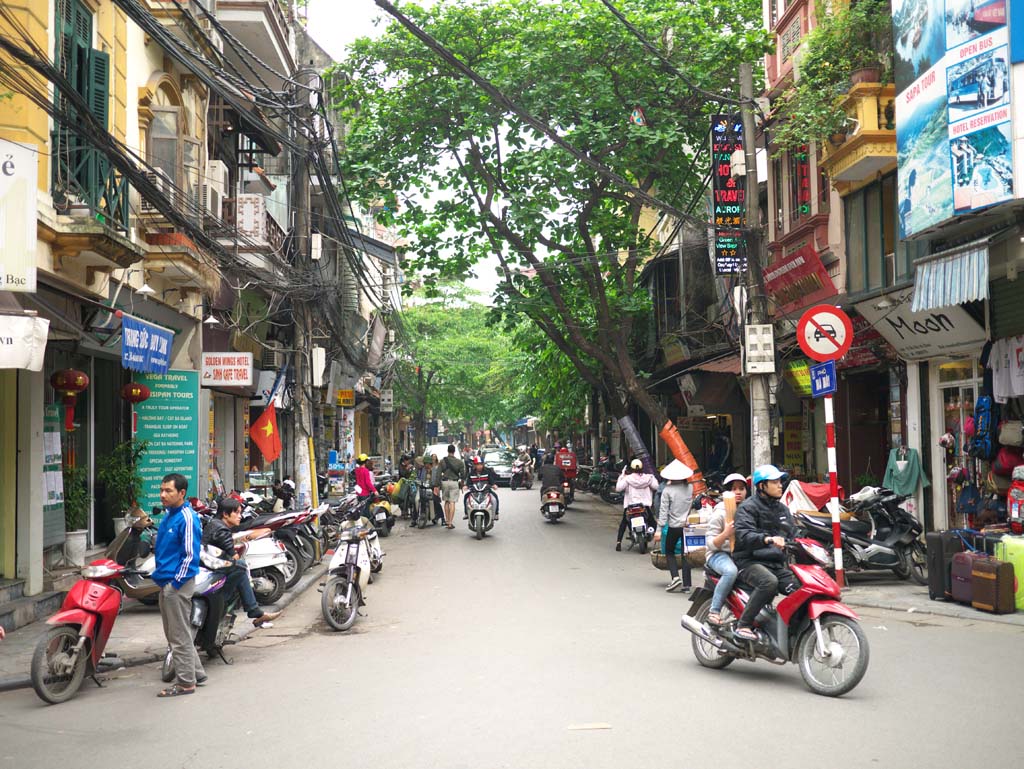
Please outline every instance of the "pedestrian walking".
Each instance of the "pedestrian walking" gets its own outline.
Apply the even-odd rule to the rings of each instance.
[[[679,589],[683,592],[689,592],[691,585],[691,570],[684,551],[682,561],[682,576],[676,556],[676,548],[684,541],[685,527],[692,506],[693,496],[689,481],[694,471],[677,459],[668,464],[661,472],[662,478],[668,482],[662,493],[659,508],[657,527],[654,542],[657,547],[661,538],[661,529],[667,525],[665,540],[666,561],[672,578],[665,589],[669,592]]]
[[[435,489],[435,493],[440,491],[444,505],[445,525],[448,530],[454,529],[453,520],[455,512],[455,507],[460,495],[460,489],[464,482],[467,475],[465,464],[455,457],[455,446],[451,443],[447,448],[448,453],[441,463],[441,490]]]
[[[158,697],[170,697],[191,694],[208,679],[192,639],[190,623],[192,597],[195,590],[195,578],[199,570],[199,551],[202,535],[200,519],[187,501],[188,480],[182,474],[170,473],[163,478],[160,488],[160,499],[166,514],[159,528],[155,546],[156,565],[151,579],[160,586],[159,605],[165,636],[170,649],[176,677],[175,684],[158,692]]]

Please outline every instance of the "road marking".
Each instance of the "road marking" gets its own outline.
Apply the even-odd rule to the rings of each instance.
[[[596,723],[570,724],[567,728],[567,730],[608,730],[612,729],[611,724],[598,722]]]

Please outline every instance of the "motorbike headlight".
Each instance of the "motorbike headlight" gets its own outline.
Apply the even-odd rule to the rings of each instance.
[[[107,578],[115,575],[118,572],[105,565],[92,565],[84,567],[81,571],[82,578],[92,579]]]
[[[815,560],[822,564],[831,566],[832,560],[831,556],[825,548],[818,544],[807,542],[801,542],[802,546],[809,555]]]

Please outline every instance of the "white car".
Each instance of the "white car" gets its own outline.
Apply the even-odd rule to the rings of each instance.
[[[448,454],[448,443],[442,443],[440,444],[434,444],[427,447],[424,454],[428,456],[432,454],[437,456],[438,460],[443,460]],[[454,456],[458,459],[462,459],[461,453],[457,445],[456,446]]]

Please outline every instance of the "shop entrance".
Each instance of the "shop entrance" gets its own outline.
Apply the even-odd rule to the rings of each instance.
[[[938,365],[938,377],[942,415],[941,435],[948,435],[947,445],[939,450],[944,458],[942,479],[936,479],[936,486],[944,482],[956,468],[964,469],[965,473],[945,482],[945,514],[948,527],[966,525],[965,521],[957,515],[956,501],[966,479],[976,483],[979,470],[978,462],[967,455],[969,438],[964,436],[963,429],[967,417],[972,416],[979,391],[981,376],[977,361],[964,359],[946,362]],[[937,517],[943,512],[936,510]]]

